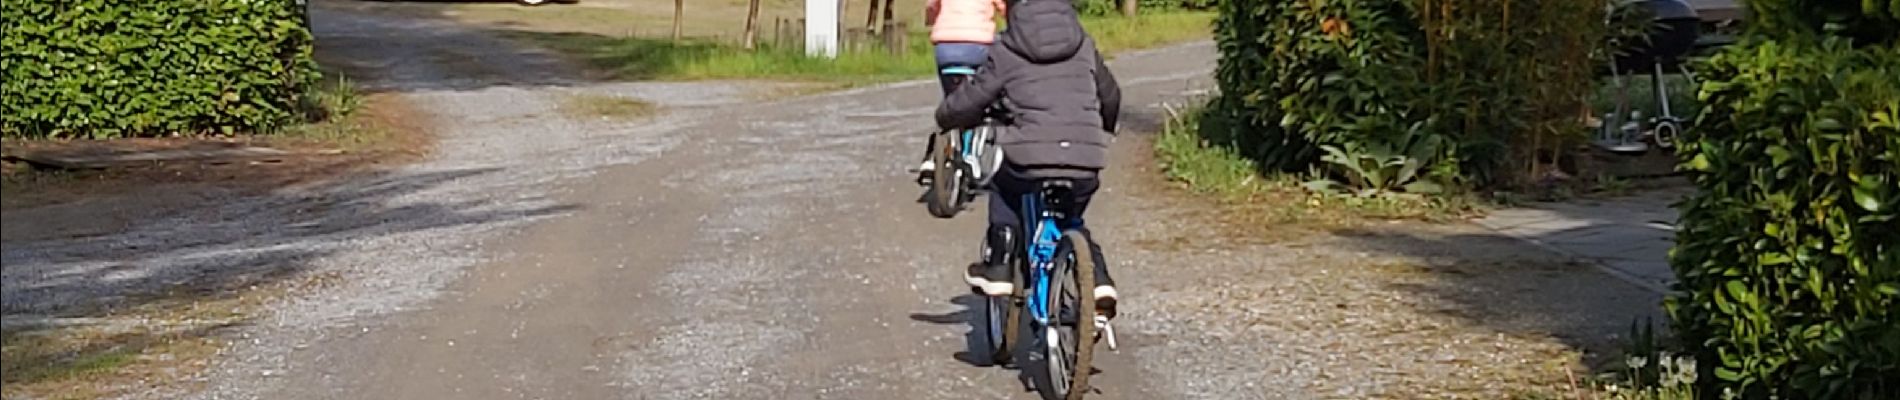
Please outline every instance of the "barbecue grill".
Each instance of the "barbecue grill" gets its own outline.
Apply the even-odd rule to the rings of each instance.
[[[1682,61],[1685,56],[1695,49],[1699,38],[1701,21],[1695,9],[1684,0],[1636,0],[1624,3],[1620,12],[1612,13],[1613,17],[1645,19],[1649,22],[1639,38],[1633,38],[1631,45],[1618,49],[1609,66],[1609,72],[1618,87],[1617,110],[1604,116],[1598,133],[1597,146],[1619,153],[1645,153],[1652,144],[1667,149],[1673,147],[1675,139],[1681,131],[1683,120],[1672,113],[1664,80],[1665,70],[1690,75]],[[1650,71],[1655,99],[1660,109],[1656,117],[1644,120],[1640,111],[1629,111],[1626,75],[1639,71]]]

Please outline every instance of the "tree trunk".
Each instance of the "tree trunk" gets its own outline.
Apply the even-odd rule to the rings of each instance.
[[[750,0],[747,17],[745,22],[743,38],[742,41],[744,49],[751,50],[756,48],[756,42],[757,20],[761,7],[761,0]]]
[[[1140,0],[1122,0],[1121,9],[1122,14],[1126,17],[1136,17]]]
[[[672,23],[672,40],[677,41],[681,40],[683,36],[683,5],[685,0],[674,0],[674,11]]]

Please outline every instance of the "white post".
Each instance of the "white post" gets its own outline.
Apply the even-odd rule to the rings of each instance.
[[[838,29],[840,20],[838,0],[805,0],[806,28],[805,47],[807,56],[833,58],[837,56],[840,38]]]

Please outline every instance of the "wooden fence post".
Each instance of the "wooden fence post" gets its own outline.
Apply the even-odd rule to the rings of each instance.
[[[888,52],[894,56],[902,56],[907,54],[909,45],[908,40],[908,25],[906,22],[898,21],[896,22],[887,22],[882,39]]]

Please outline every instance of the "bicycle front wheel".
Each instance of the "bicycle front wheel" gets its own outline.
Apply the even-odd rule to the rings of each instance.
[[[1051,314],[1050,323],[1043,327],[1041,349],[1045,366],[1045,380],[1039,388],[1045,398],[1052,400],[1081,400],[1089,390],[1088,381],[1093,371],[1091,364],[1096,333],[1094,322],[1096,304],[1093,296],[1094,270],[1099,263],[1089,249],[1087,238],[1079,231],[1069,231],[1064,233],[1057,255],[1057,268],[1051,275],[1051,293],[1043,297]]]

